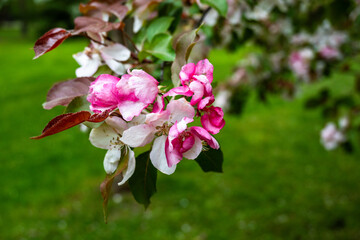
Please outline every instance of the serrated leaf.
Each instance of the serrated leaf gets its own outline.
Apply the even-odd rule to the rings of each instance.
[[[131,178],[130,178],[128,182],[132,193],[135,199],[138,203],[142,204],[147,208],[150,203],[150,198],[156,191],[157,170],[152,164],[150,160],[150,151],[140,154],[136,159],[136,166],[135,171]]]
[[[221,150],[222,149],[214,149],[210,148],[209,150],[201,152],[201,154],[195,159],[196,161],[200,166],[204,172],[210,172],[208,171],[219,172],[223,172],[222,168],[223,160],[223,154]]]
[[[161,33],[156,35],[147,47],[146,52],[162,60],[167,61],[174,61],[175,57],[175,53],[171,45],[172,40],[172,36],[168,34],[164,33]]]
[[[129,159],[129,154],[127,150],[125,155],[122,154],[121,157],[119,164],[116,170],[113,174],[107,174],[104,180],[100,185],[100,191],[102,195],[103,199],[103,207],[104,221],[107,222],[107,209],[108,201],[111,191],[112,184],[116,176],[120,174],[127,168]]]
[[[227,12],[228,8],[228,5],[226,0],[201,0],[201,3],[206,4],[207,4],[217,10],[219,14],[225,17],[226,17]]]
[[[192,49],[199,39],[199,38],[197,34],[201,26],[200,27],[191,31],[185,33],[178,37],[174,45],[175,51],[175,55],[176,53],[175,59],[171,67],[172,77],[172,81],[175,87],[179,86],[180,82],[179,74],[182,66],[186,65]]]
[[[151,22],[148,28],[147,29],[147,39],[151,42],[154,36],[160,33],[164,33],[167,31],[174,19],[173,17],[160,17]]]

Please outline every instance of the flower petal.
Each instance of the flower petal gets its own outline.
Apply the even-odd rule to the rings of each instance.
[[[198,157],[202,150],[202,142],[200,138],[196,136],[194,136],[194,140],[195,140],[194,144],[191,149],[190,149],[186,152],[183,153],[183,157],[184,157],[188,159],[196,159]]]
[[[92,145],[99,148],[106,149],[110,149],[115,144],[111,143],[117,141],[120,137],[110,126],[104,123],[100,127],[92,129],[89,136],[89,139]]]
[[[125,61],[129,59],[131,54],[130,50],[121,44],[117,43],[101,48],[101,52],[106,55],[112,58],[113,59],[120,61]]]
[[[118,148],[112,148],[108,150],[105,156],[103,164],[104,166],[105,172],[108,174],[112,174],[117,168],[118,164],[120,160],[121,154],[121,150]]]
[[[201,140],[203,140],[207,142],[211,148],[215,149],[219,149],[220,146],[219,145],[215,138],[210,135],[208,131],[201,127],[193,126],[194,127],[190,127],[191,132],[198,136]]]
[[[141,124],[141,125],[134,126],[124,131],[122,136],[120,139],[122,142],[131,147],[139,147],[144,146],[152,141],[154,137],[154,134],[156,130],[153,126],[145,124]]]
[[[180,98],[182,99],[174,100],[170,101],[170,102],[167,106],[167,110],[170,112],[170,116],[169,121],[173,123],[181,121],[184,117],[191,118],[191,119],[194,118],[195,114],[195,110],[194,109],[191,105],[185,98]]]
[[[164,135],[155,139],[154,142],[152,149],[150,153],[150,159],[155,168],[156,168],[163,173],[168,175],[172,174],[175,170],[176,168],[176,164],[171,167],[168,166],[167,160],[165,152],[165,144],[167,137]]]
[[[133,151],[129,148],[126,150],[130,151],[128,153],[129,160],[128,158],[128,165],[125,171],[124,169],[125,174],[124,172],[123,174],[123,178],[118,184],[119,186],[125,183],[133,174],[135,170],[136,163],[135,159],[135,155]]]

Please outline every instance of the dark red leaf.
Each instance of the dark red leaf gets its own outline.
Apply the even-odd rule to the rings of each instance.
[[[91,32],[96,33],[107,32],[115,29],[119,29],[122,24],[121,22],[114,23],[106,22],[98,18],[93,17],[81,16],[76,18],[75,17],[74,23],[75,21],[75,30],[73,33],[74,35],[79,34],[85,32]]]
[[[99,122],[104,121],[108,116],[110,111],[106,111],[100,114],[95,114],[91,115],[91,113],[87,111],[79,111],[81,112],[72,113],[68,113],[60,115],[51,120],[43,130],[41,135],[30,138],[33,139],[41,139],[48,136],[64,131],[86,121],[93,122]]]
[[[64,29],[60,28],[54,28],[47,32],[35,42],[34,48],[35,56],[33,59],[35,59],[44,54],[52,50],[61,44],[64,40],[68,38],[71,34],[70,32]]]
[[[77,97],[86,95],[88,93],[91,82],[96,79],[92,77],[82,77],[62,82],[55,83],[49,91],[47,95],[46,101],[43,105],[44,109],[51,109],[56,106],[60,105],[67,106],[73,99]]]

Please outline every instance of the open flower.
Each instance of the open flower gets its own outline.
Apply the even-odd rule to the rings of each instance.
[[[118,108],[121,114],[126,121],[130,121],[134,116],[139,116],[142,111],[152,103],[153,103],[158,93],[158,87],[157,89],[158,82],[151,76],[142,70],[133,70],[127,74],[123,75],[121,79],[111,75],[105,74],[100,75],[95,81],[91,83],[87,99],[91,104],[90,109],[97,113]]]
[[[198,127],[193,127],[187,128],[187,124],[194,120],[185,117],[179,122],[177,122],[170,128],[168,136],[165,143],[165,154],[168,166],[168,167],[172,167],[181,161],[184,157],[188,159],[196,159],[202,151],[203,146],[202,141],[205,141],[211,148],[218,149],[219,145],[215,138],[212,137],[204,128]]]
[[[183,98],[176,100],[172,100],[167,106],[166,110],[147,114],[144,123],[133,126],[124,131],[120,140],[124,143],[132,147],[139,147],[144,146],[154,140],[153,148],[150,154],[150,158],[154,166],[160,171],[166,174],[171,174],[175,171],[175,167],[169,168],[167,162],[165,155],[165,143],[169,130],[174,123],[180,121],[184,118],[193,119],[195,115],[195,109]]]
[[[73,55],[74,59],[77,61],[80,66],[76,71],[76,77],[84,77],[91,76],[95,74],[99,67],[105,64],[113,71],[117,74],[121,75],[126,72],[126,68],[122,62],[127,61],[130,57],[131,53],[129,49],[122,45],[118,43],[109,43],[107,46],[91,42],[90,47],[86,47],[84,51]]]
[[[210,105],[215,101],[214,96],[212,92],[212,88],[211,84],[213,80],[213,65],[206,59],[200,61],[195,65],[194,63],[190,63],[183,66],[179,74],[182,86],[176,87],[172,89],[167,93],[163,96],[171,96],[182,95],[192,97],[190,102],[192,106],[197,105],[200,110]]]
[[[106,121],[106,123],[102,124],[100,127],[92,129],[90,133],[89,139],[92,144],[96,147],[108,150],[105,156],[103,164],[106,173],[111,174],[115,172],[121,159],[121,156],[128,155],[128,159],[123,159],[128,161],[127,168],[122,172],[123,178],[118,184],[120,185],[124,183],[131,177],[135,170],[135,155],[131,148],[125,145],[120,140],[121,134],[126,127],[126,123],[120,118],[115,116],[110,116]],[[123,150],[125,153],[121,154]]]

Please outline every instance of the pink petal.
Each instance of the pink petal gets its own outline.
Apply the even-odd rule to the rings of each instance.
[[[208,131],[201,127],[193,126],[194,127],[190,127],[190,131],[196,135],[202,140],[206,141],[209,145],[211,148],[215,149],[219,149],[220,146],[219,145],[215,138],[210,135]]]
[[[204,95],[204,85],[197,81],[194,81],[190,83],[189,87],[190,89],[194,94],[191,100],[191,105],[195,105],[201,100]]]
[[[193,63],[189,63],[185,65],[184,65],[181,70],[179,74],[179,75],[182,85],[185,85],[190,82],[191,79],[194,74],[195,70],[195,64]]]
[[[173,123],[177,121],[180,121],[185,117],[193,119],[195,115],[195,110],[185,98],[180,98],[182,99],[174,100],[170,101],[170,102],[167,106],[167,110],[169,111],[171,115],[170,116],[169,121]]]
[[[195,73],[193,74],[198,75],[205,75],[210,83],[213,81],[213,65],[207,60],[209,59],[203,59],[205,60],[200,60],[196,65]]]
[[[195,140],[192,147],[187,151],[183,153],[183,157],[187,158],[188,159],[196,159],[198,157],[202,150],[202,143],[200,138],[196,136],[194,136],[194,140]]]

